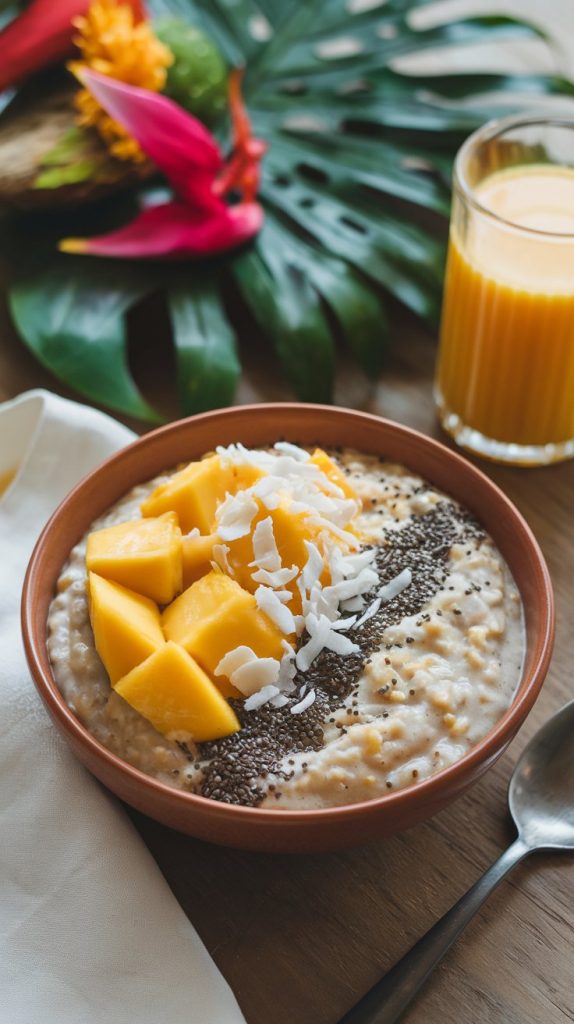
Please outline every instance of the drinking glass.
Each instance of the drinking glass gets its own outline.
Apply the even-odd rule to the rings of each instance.
[[[470,136],[458,153],[454,166],[453,199],[435,392],[435,398],[441,425],[463,448],[498,461],[539,466],[574,456],[574,117],[529,114],[492,121]]]

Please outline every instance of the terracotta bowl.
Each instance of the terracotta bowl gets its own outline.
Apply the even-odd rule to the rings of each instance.
[[[127,803],[170,827],[203,839],[230,846],[277,852],[324,851],[359,844],[395,833],[433,815],[475,782],[501,755],[526,718],[541,688],[551,655],[554,623],[552,588],[543,556],[527,524],[513,505],[491,481],[465,459],[419,433],[377,417],[339,408],[291,404],[272,404],[227,409],[190,418],[150,432],[108,460],[82,480],[57,509],[38,540],[29,565],[23,592],[22,621],[25,647],[33,678],[49,713],[79,759],[105,785]],[[345,445],[404,464],[470,508],[493,538],[512,571],[522,597],[526,622],[526,655],[521,681],[510,708],[483,740],[456,763],[423,782],[367,802],[329,809],[293,811],[231,806],[167,787],[127,764],[92,737],[67,706],[52,676],[46,645],[46,617],[60,571],[70,551],[94,521],[132,487],[183,461],[195,459],[214,447],[240,441],[251,447],[272,443],[280,437],[304,444]]]

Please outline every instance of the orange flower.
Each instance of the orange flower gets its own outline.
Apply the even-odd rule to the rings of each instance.
[[[84,69],[89,69],[122,82],[155,92],[161,91],[165,84],[167,67],[171,65],[173,57],[169,49],[157,39],[147,21],[136,22],[132,8],[115,0],[93,0],[86,14],[75,19],[73,23],[79,34],[73,39],[81,53],[82,59],[67,65],[79,77]],[[90,92],[85,88],[79,91],[75,99],[75,105],[79,115],[78,121],[82,125],[96,128],[112,155],[119,159],[141,162],[147,158],[138,144],[119,123],[109,116]]]

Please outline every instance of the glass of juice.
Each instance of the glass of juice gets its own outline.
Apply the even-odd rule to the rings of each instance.
[[[453,199],[435,391],[435,398],[442,427],[464,448],[498,461],[537,466],[574,456],[574,117],[531,114],[491,121],[468,138],[457,155],[454,168]]]

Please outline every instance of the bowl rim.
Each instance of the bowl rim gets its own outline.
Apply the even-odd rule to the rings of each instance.
[[[38,537],[28,564],[22,591],[21,624],[25,652],[34,682],[46,706],[63,731],[89,750],[92,759],[107,769],[117,773],[183,812],[192,808],[242,824],[264,824],[277,828],[321,822],[348,821],[383,810],[391,812],[399,804],[402,810],[427,798],[430,806],[434,794],[462,774],[469,775],[483,762],[486,767],[510,742],[536,701],[545,678],[552,654],[555,629],[554,595],[548,568],[538,542],[523,516],[513,503],[487,475],[466,458],[440,442],[412,428],[383,417],[346,407],[290,402],[271,402],[227,407],[176,420],[146,433],[106,458],[80,480],[57,506]],[[277,807],[270,809],[225,803],[172,787],[134,767],[107,748],[91,734],[65,702],[50,668],[46,640],[46,621],[39,628],[34,608],[36,590],[41,587],[41,566],[52,529],[89,480],[108,471],[109,467],[130,458],[133,450],[155,444],[157,439],[186,429],[191,424],[241,415],[267,416],[288,411],[319,415],[340,415],[343,420],[350,416],[383,427],[427,449],[429,453],[462,469],[511,516],[530,550],[529,568],[539,592],[537,611],[540,621],[540,640],[526,686],[523,671],[514,697],[505,712],[484,737],[461,758],[420,782],[367,800],[322,808],[288,809]]]

